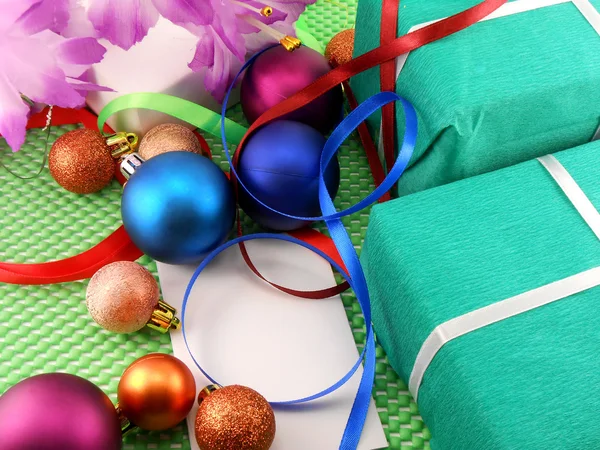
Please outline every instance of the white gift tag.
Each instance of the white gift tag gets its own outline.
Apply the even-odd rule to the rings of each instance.
[[[344,375],[356,362],[358,354],[340,296],[323,300],[306,300],[287,295],[271,287],[253,274],[243,261],[238,246],[233,246],[217,257],[200,275],[191,294],[186,313],[186,330],[191,350],[204,369],[222,385],[241,384],[255,389],[271,401],[289,400],[304,397],[325,389]],[[272,450],[337,449],[354,400],[362,372],[361,367],[347,384],[327,397],[295,407],[275,408],[277,431]],[[335,280],[329,264],[311,251],[285,241],[261,240],[246,243],[254,263],[267,278],[286,287],[305,290],[322,289],[333,285]],[[183,294],[196,267],[165,265],[159,263],[158,268],[164,300],[181,311]],[[387,448],[387,442],[372,399],[359,448],[365,450]],[[181,332],[171,332],[174,355],[183,360],[194,372],[198,391],[210,383],[195,366],[185,346]],[[193,435],[197,404],[187,418],[193,449],[198,449]]]

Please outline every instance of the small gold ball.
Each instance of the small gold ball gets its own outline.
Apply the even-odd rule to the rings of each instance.
[[[132,363],[124,372],[118,386],[117,393],[119,406],[125,416],[135,425],[145,430],[165,430],[173,427],[180,423],[189,413],[195,401],[196,389],[194,377],[188,367],[180,360],[171,355],[159,353],[154,353],[143,356]]]
[[[107,330],[118,333],[128,333],[137,331],[144,327],[151,317],[154,310],[158,304],[160,292],[157,282],[149,271],[135,262],[121,261],[106,265],[93,275],[87,287],[86,302],[87,307],[94,321]]]
[[[332,66],[337,66],[342,65],[352,60],[354,47],[355,29],[348,29],[338,33],[334,36],[326,47],[325,52],[325,56]]]
[[[96,192],[107,186],[114,177],[115,169],[115,164],[104,137],[97,131],[89,129],[77,129],[64,134],[55,141],[48,155],[49,169],[52,176],[62,187],[71,192],[79,194],[86,194]]]
[[[276,430],[275,417],[271,407],[265,398],[255,391],[247,387],[236,385],[231,385],[216,390],[202,400],[197,413],[195,424],[195,433],[197,442],[201,450],[268,450],[273,442]]]
[[[175,151],[187,151],[202,154],[202,149],[199,140],[191,130],[181,125],[175,124],[161,124],[148,131],[143,138],[139,146],[138,153],[146,160],[163,153]]]

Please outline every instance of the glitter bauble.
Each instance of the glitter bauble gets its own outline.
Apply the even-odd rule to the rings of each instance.
[[[0,450],[22,450],[26,449],[45,450],[85,449],[90,450],[121,450],[122,440],[120,422],[115,409],[107,395],[91,382],[77,376],[61,373],[52,373],[30,377],[13,386],[0,397]]]
[[[124,372],[118,386],[118,404],[125,417],[129,419],[131,423],[145,430],[165,430],[173,427],[180,423],[187,415],[194,404],[196,392],[194,377],[188,367],[179,359],[167,354],[153,353],[140,358],[133,362]]]
[[[192,131],[184,126],[176,124],[161,124],[148,131],[143,138],[139,146],[138,153],[146,160],[163,153],[175,151],[187,151],[202,154],[202,149],[199,140]]]
[[[238,174],[245,187],[259,200],[275,210],[298,217],[317,217],[321,215],[319,199],[319,183],[320,161],[325,139],[318,131],[303,123],[279,120],[268,124],[257,131],[250,137],[239,159]],[[266,228],[279,231],[289,231],[306,226],[311,222],[283,216],[261,205],[241,187],[238,192],[240,207],[255,221]],[[337,158],[333,157],[326,168],[324,174],[325,183],[332,198],[336,195],[339,186],[340,172]]]
[[[107,330],[118,333],[128,333],[137,331],[144,327],[150,319],[159,301],[160,290],[157,283],[150,272],[135,262],[122,261],[112,263],[101,268],[91,279],[87,287],[86,302],[87,307],[94,321]]]
[[[348,29],[340,32],[333,37],[326,47],[325,52],[325,57],[327,58],[331,65],[335,67],[346,63],[352,60],[354,48],[355,29]]]
[[[77,194],[87,194],[99,191],[110,183],[114,176],[115,164],[105,138],[97,131],[89,129],[77,129],[64,134],[55,141],[48,155],[49,169],[52,176],[64,189]]]
[[[216,390],[201,400],[195,422],[195,433],[197,442],[201,450],[232,450],[236,449],[253,450],[265,450],[269,449],[274,439],[276,430],[275,416],[271,407],[265,398],[255,391],[247,387],[236,385],[231,385]]]
[[[332,69],[325,57],[316,51],[304,46],[289,53],[283,46],[279,45],[264,52],[248,67],[241,84],[240,99],[244,115],[251,124],[266,111],[287,98],[292,96]],[[290,114],[284,115],[281,119],[298,121],[309,125],[324,133],[329,131],[342,119],[342,111],[343,99],[341,87],[337,86]]]
[[[221,169],[206,157],[190,152],[168,152],[146,161],[137,168],[126,184],[123,194],[121,211],[124,227],[136,246],[153,259],[169,264],[191,264],[199,262],[210,252],[226,240],[232,228],[236,213],[236,205],[233,190],[229,181]]]

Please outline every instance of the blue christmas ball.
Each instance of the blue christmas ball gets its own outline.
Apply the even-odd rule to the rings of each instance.
[[[211,251],[226,240],[233,225],[236,213],[235,200],[232,188],[227,178],[217,165],[199,154],[181,151],[161,154],[145,162],[136,170],[128,181],[123,192],[121,211],[124,227],[137,247],[149,256],[158,261],[171,264],[189,264],[199,262]]]
[[[240,156],[238,167],[239,178],[254,196],[270,207],[290,215],[306,217],[321,216],[319,201],[319,177],[320,159],[326,139],[316,130],[308,125],[298,122],[282,120],[273,122],[263,127],[251,136]],[[253,199],[244,189],[240,187],[239,196],[240,206],[254,221],[267,228],[279,231],[290,231],[307,225],[311,222],[288,218],[265,208]],[[339,166],[336,158],[332,158],[325,171],[324,178],[328,191],[333,198],[337,194],[340,179]]]

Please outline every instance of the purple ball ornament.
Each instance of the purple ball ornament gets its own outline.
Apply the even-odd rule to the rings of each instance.
[[[0,449],[6,450],[121,450],[122,440],[120,422],[114,406],[106,394],[91,382],[77,376],[61,373],[53,373],[30,377],[13,386],[0,397]]]
[[[308,47],[302,46],[291,52],[279,45],[262,53],[246,71],[241,86],[240,98],[243,111],[247,120],[252,123],[267,110],[306,87],[332,69],[324,56]],[[332,89],[303,107],[281,118],[296,121],[307,124],[324,133],[329,132],[342,118],[343,97],[341,86]]]
[[[270,207],[287,214],[302,217],[316,217],[321,215],[319,200],[319,182],[320,160],[326,139],[314,128],[299,122],[279,120],[268,124],[257,131],[250,137],[239,158],[237,171],[240,180],[256,198]],[[239,192],[239,205],[254,221],[267,228],[278,231],[289,231],[304,227],[311,222],[285,217],[261,205],[240,185]],[[340,175],[338,160],[333,157],[325,170],[324,177],[329,194],[334,198],[339,187]]]

